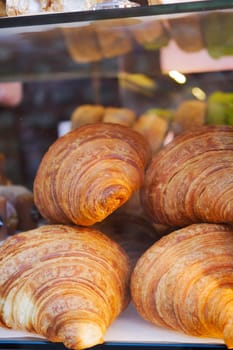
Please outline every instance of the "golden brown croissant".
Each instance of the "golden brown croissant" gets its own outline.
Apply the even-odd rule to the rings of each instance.
[[[35,203],[42,216],[50,222],[67,224],[72,222],[79,225],[88,226],[101,221],[128,200],[134,191],[140,187],[144,179],[144,168],[149,158],[149,147],[144,137],[131,129],[122,125],[106,123],[97,123],[82,126],[72,131],[55,141],[44,156],[39,167],[34,183],[34,195]]]
[[[108,327],[128,304],[129,300],[129,281],[130,271],[128,258],[119,245],[100,232],[90,228],[83,228],[61,225],[46,225],[39,228],[12,236],[0,246],[0,326],[27,331],[43,336],[53,342],[63,342],[67,348],[80,349],[90,347],[103,342],[104,333]]]
[[[148,249],[138,261],[131,277],[131,291],[132,299],[140,315],[145,319],[155,324],[194,336],[202,337],[223,338],[228,348],[233,348],[233,333],[232,322],[233,300],[233,228],[218,224],[194,224],[164,236]]]
[[[143,206],[145,210],[155,223],[160,223],[172,226],[184,226],[196,222],[233,223],[233,127],[229,126],[204,126],[194,130],[184,133],[176,138],[159,152],[153,159],[149,167],[148,167],[142,192],[142,198]]]

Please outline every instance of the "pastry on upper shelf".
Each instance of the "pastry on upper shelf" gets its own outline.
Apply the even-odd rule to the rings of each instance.
[[[121,24],[119,26],[119,22],[114,20],[107,20],[105,21],[97,21],[91,25],[96,33],[98,44],[100,48],[101,54],[103,58],[112,58],[118,56],[127,54],[133,50],[133,45],[131,37],[128,28],[127,30],[127,25]]]
[[[179,48],[186,52],[195,52],[199,51],[204,48],[204,41],[202,32],[201,28],[200,17],[201,16],[192,14],[193,15],[188,15],[183,17],[171,18],[168,21],[169,25],[168,27],[171,38],[175,41]]]
[[[104,219],[127,201],[135,191],[141,187],[144,179],[144,170],[150,159],[150,151],[148,143],[144,137],[130,128],[119,124],[107,123],[96,123],[84,125],[69,132],[55,141],[44,155],[42,159],[35,177],[33,190],[35,203],[42,216],[51,223],[74,223],[78,225],[89,226]]]
[[[194,100],[187,100],[182,102],[174,112],[173,117],[173,129],[177,135],[182,132],[187,130],[196,128],[204,125],[206,121],[207,110],[207,106],[206,102],[202,101]]]
[[[54,12],[60,12],[81,11],[91,9],[93,5],[102,1],[98,0],[6,0],[6,12],[8,16],[28,15],[41,13]]]
[[[153,154],[155,154],[162,146],[166,135],[168,130],[168,121],[164,118],[160,117],[156,112],[154,113],[146,113],[141,115],[133,125],[133,129],[137,131],[143,135],[148,141],[149,142],[152,153]]]
[[[6,0],[6,11],[8,16],[14,16],[39,13],[43,11],[47,12],[48,11],[56,12],[60,12],[64,10],[63,0],[55,0],[51,1],[45,0]]]
[[[233,92],[232,92],[215,91],[215,92],[209,95],[207,102],[207,124],[226,124],[233,125]]]
[[[6,1],[4,0],[0,0],[0,17],[5,16],[6,16]]]
[[[136,41],[139,44],[143,47],[148,50],[156,50],[167,45],[170,39],[170,36],[163,23],[163,21],[158,20],[155,20],[151,21],[143,21],[137,25],[133,27],[132,26],[131,32],[133,37]]]
[[[116,123],[130,127],[133,126],[134,123],[136,119],[136,114],[133,110],[128,108],[112,107],[105,107],[103,118],[102,120],[103,122]]]
[[[233,230],[231,226],[212,224],[193,224],[163,237],[152,245],[139,259],[131,277],[131,292],[132,300],[138,312],[142,318],[157,326],[171,329],[191,336],[224,339],[227,348],[233,348],[232,314],[233,310]]]
[[[233,126],[217,125],[210,126],[203,126],[183,133],[174,138],[175,139],[157,153],[147,169],[145,179],[141,193],[143,206],[145,211],[154,223],[159,223],[171,226],[185,226],[192,223],[204,222],[221,223],[233,223],[233,183],[232,179],[233,163]]]
[[[78,27],[63,26],[62,29],[69,54],[74,61],[80,63],[85,63],[98,61],[102,59],[115,57],[121,55],[123,55],[133,50],[131,38],[128,31],[127,26],[131,24],[131,21],[127,21],[123,19],[121,20],[114,20],[96,21],[98,22]],[[132,19],[132,23],[134,23],[134,19]]]
[[[73,129],[81,126],[85,124],[94,123],[102,121],[103,116],[105,112],[105,108],[101,105],[96,105],[84,104],[86,105],[81,105],[75,108],[76,109],[72,112],[71,119],[71,129]]]
[[[203,36],[205,41],[205,45],[208,52],[211,57],[215,59],[218,59],[225,56],[233,56],[233,12],[219,12],[213,12],[215,13],[204,14],[201,21],[202,25]]]
[[[85,25],[78,27],[62,27],[62,32],[64,36],[67,49],[70,56],[75,62],[80,63],[87,63],[99,61],[103,58],[101,50],[97,39],[97,35],[95,30],[94,30],[93,26],[89,25]]]
[[[104,342],[104,336],[108,328],[126,307],[130,301],[129,290],[129,280],[131,271],[128,258],[125,252],[116,242],[100,232],[91,228],[81,228],[76,226],[54,225],[45,225],[36,229],[14,235],[4,241],[0,248],[0,289],[1,293],[0,316],[0,326],[12,329],[26,331],[32,334],[37,334],[44,337],[50,341],[63,343],[68,348],[78,350],[88,348]]]

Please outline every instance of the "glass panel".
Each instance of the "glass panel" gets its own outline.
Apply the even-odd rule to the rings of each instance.
[[[13,182],[24,183],[31,187],[41,157],[60,132],[59,126],[60,122],[70,122],[72,113],[77,106],[85,104],[100,104],[104,106],[115,106],[132,109],[138,117],[142,114],[160,110],[170,119],[170,110],[174,111],[186,100],[204,101],[204,105],[215,91],[232,93],[233,85],[233,61],[232,57],[233,45],[233,12],[229,10],[189,12],[163,15],[149,15],[125,18],[91,21],[39,26],[30,26],[0,29],[0,81],[22,81],[24,94],[20,106],[14,109],[3,109],[0,128],[2,135],[0,148],[7,157],[7,168]],[[178,9],[186,9],[201,4],[193,3],[191,4],[179,4]],[[115,11],[100,11],[106,15]],[[9,136],[12,142],[10,149],[8,146]],[[152,13],[158,6],[151,6]],[[130,13],[138,8],[130,8]],[[91,12],[98,15],[99,10]],[[164,5],[167,10],[172,7]],[[212,115],[210,121],[216,118]],[[15,167],[20,169],[15,173]]]
[[[101,120],[106,121],[107,109],[126,110],[135,116],[131,127],[143,133],[146,128],[154,131],[147,137],[153,152],[157,151],[184,130],[206,124],[222,124],[233,125],[232,109],[233,103],[233,20],[232,1],[215,0],[160,5],[127,7],[128,1],[124,2],[126,8],[98,9],[89,11],[16,17],[12,18],[0,18],[0,83],[18,82],[14,87],[22,88],[22,94],[17,102],[0,104],[0,161],[2,185],[20,184],[32,190],[35,176],[42,157],[53,142],[60,136],[74,127],[76,112],[82,107],[102,107],[105,113]],[[170,350],[174,348],[187,349],[201,348],[224,349],[223,344],[199,344],[193,343],[187,344],[169,343],[164,343],[108,343],[102,347],[133,348],[142,349],[146,347]],[[52,344],[42,340],[35,341],[31,339],[0,339],[0,347],[30,349],[45,348],[64,349],[63,345]],[[13,85],[6,85],[13,90]]]
[[[81,11],[74,11],[58,13],[49,13],[30,16],[30,15],[23,16],[3,17],[0,18],[0,28],[18,27],[34,25],[51,24],[55,25],[62,23],[83,22],[104,19],[123,18],[143,16],[164,15],[191,12],[226,9],[232,8],[232,3],[227,0],[213,0],[181,2],[175,0],[170,3],[166,3],[160,4],[148,6],[144,5],[147,1],[141,0],[137,1],[145,6],[135,6],[135,2],[132,2],[132,9],[128,6],[129,1],[123,0],[118,1],[112,0],[113,1],[105,0],[106,6],[103,10],[104,4],[83,7],[81,6]],[[150,1],[156,3],[164,2],[159,0]],[[83,11],[85,9],[91,8],[95,9]],[[124,2],[126,8],[122,8]],[[96,3],[95,1],[91,2],[91,4]],[[117,9],[117,2],[119,7]],[[110,8],[113,3],[112,9]]]
[[[154,75],[159,71],[166,73],[172,70],[177,70],[190,73],[203,71],[232,70],[233,32],[233,12],[228,10],[222,11],[199,12],[170,15],[149,15],[145,16],[71,23],[41,26],[30,26],[11,28],[2,28],[0,32],[0,80],[22,80],[27,81],[36,80],[70,78],[99,77],[111,78],[116,77],[124,69],[125,61],[132,60],[138,63],[133,65],[135,72]]]

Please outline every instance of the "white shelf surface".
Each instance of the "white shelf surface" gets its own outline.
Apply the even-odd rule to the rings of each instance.
[[[128,307],[108,329],[105,336],[105,341],[108,343],[130,343],[157,344],[161,343],[189,344],[224,344],[223,340],[219,339],[193,337],[182,334],[178,332],[172,331],[162,328],[157,327],[142,319],[131,303]],[[0,340],[15,339],[25,339],[25,341],[34,339],[38,341],[38,338],[44,340],[42,337],[25,332],[11,330],[0,328]]]

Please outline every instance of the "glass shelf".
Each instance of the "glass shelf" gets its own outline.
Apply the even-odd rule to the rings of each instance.
[[[189,42],[202,41],[202,46],[195,50],[188,48],[188,52],[193,51],[204,51],[204,56],[211,56],[207,41],[214,45],[214,50],[220,51],[218,61],[214,56],[214,62],[207,62],[203,70],[208,70],[215,62],[219,71],[233,68],[231,62],[232,58],[227,51],[226,62],[221,60],[226,50],[222,46],[224,41],[232,47],[233,1],[213,1],[201,1],[126,8],[52,14],[35,15],[31,16],[5,17],[0,18],[0,81],[10,81],[19,80],[23,81],[89,78],[118,78],[119,73],[125,70],[126,62],[138,62],[132,72],[155,77],[163,71],[161,56],[163,49],[169,47],[176,37],[185,35],[184,40]],[[224,40],[216,35],[209,39],[209,30],[205,22],[209,23],[210,28],[214,28],[224,35]],[[193,57],[194,62],[204,62],[207,57]],[[177,34],[171,26],[172,21],[176,21],[174,27],[179,28],[181,33]],[[189,56],[182,56],[178,61],[191,62]],[[200,72],[198,67],[193,71],[189,69],[184,72]],[[172,60],[170,69],[177,69]],[[205,38],[199,38],[203,33],[207,33]],[[219,31],[219,27],[223,22],[224,27]],[[181,47],[184,54],[187,50]],[[184,20],[188,16],[190,22]]]
[[[201,350],[225,350],[227,346],[220,344],[185,344],[163,343],[159,343],[155,344],[151,343],[116,343],[106,342],[106,343],[89,348],[95,350],[115,350],[113,349],[122,350],[130,350],[132,349],[143,350],[147,348],[150,349],[173,350],[192,350],[196,349]],[[0,341],[0,349],[12,349],[35,350],[42,350],[46,348],[48,350],[68,350],[63,344],[59,343],[53,343],[45,341],[25,341],[15,339],[17,340],[8,340]]]
[[[53,25],[54,26],[61,24],[68,23],[87,22],[91,21],[121,18],[152,16],[159,16],[164,15],[203,11],[208,11],[226,9],[233,9],[233,1],[229,0],[208,0],[206,1],[201,1],[166,4],[162,4],[147,6],[134,7],[130,8],[108,9],[100,10],[82,11],[62,13],[44,14],[28,16],[8,17],[4,17],[0,18],[0,28],[11,28],[31,26]]]

